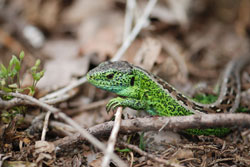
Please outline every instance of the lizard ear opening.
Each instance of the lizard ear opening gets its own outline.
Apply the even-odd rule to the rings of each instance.
[[[134,86],[134,83],[135,77],[133,76],[130,81],[130,85],[133,86]]]

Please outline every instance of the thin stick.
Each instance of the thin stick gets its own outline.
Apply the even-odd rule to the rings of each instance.
[[[123,42],[125,41],[127,37],[130,33],[131,32],[132,24],[134,16],[134,10],[136,6],[136,1],[134,0],[127,0],[126,7],[125,19],[124,24]]]
[[[8,109],[18,105],[29,104],[29,105],[32,103],[28,104],[30,103],[22,99],[18,98],[14,98],[10,100],[6,101],[1,99],[3,98],[0,97],[0,109]]]
[[[167,165],[174,167],[183,167],[183,166],[175,162],[172,162],[168,160],[162,159],[158,157],[157,157],[154,155],[146,152],[137,147],[137,146],[125,143],[126,142],[120,142],[118,143],[124,147],[126,147],[138,153],[143,156],[147,157],[159,163]]]
[[[44,124],[41,137],[41,141],[45,141],[46,134],[48,126],[49,120],[49,116],[50,118],[51,113],[52,112],[48,111],[45,117]]]
[[[75,91],[73,87],[71,90],[70,88],[69,92],[68,90],[66,95],[66,93],[61,95],[61,96],[56,97],[58,98],[46,99],[45,98],[44,102],[51,105],[56,104],[60,102],[66,101],[68,99],[72,97],[77,93],[78,93],[78,91],[76,88]],[[80,81],[79,79],[77,82]],[[80,86],[80,83],[79,84]]]
[[[33,97],[26,95],[18,93],[8,93],[1,91],[0,90],[0,94],[6,95],[10,95],[16,97],[29,101],[46,110],[49,111],[54,114],[55,117],[58,117],[62,119],[67,123],[73,127],[80,133],[82,137],[86,138],[89,142],[95,146],[103,152],[105,152],[105,145],[92,135],[90,134],[83,128],[70,118],[65,114],[61,112],[60,111],[60,110],[45,103],[40,100],[36,99]],[[120,159],[116,154],[112,153],[111,156],[114,161],[121,166],[127,166],[127,164]]]
[[[87,81],[86,76],[85,76],[81,78],[75,82],[74,82],[67,86],[59,90],[45,96],[39,99],[40,100],[44,101],[59,97],[60,96],[61,96],[67,92],[81,85]]]
[[[133,29],[132,31],[123,43],[121,47],[118,50],[115,55],[111,60],[111,61],[115,61],[120,60],[123,55],[128,48],[134,40],[141,30],[147,21],[148,18],[157,1],[158,0],[149,0],[147,5],[144,11],[144,12]]]
[[[111,154],[113,153],[115,144],[116,142],[117,136],[120,128],[122,113],[123,112],[122,107],[118,107],[117,111],[115,115],[114,127],[113,127],[110,137],[108,141],[108,145],[106,150],[104,158],[103,157],[102,167],[108,167],[109,161],[110,163]]]
[[[68,116],[76,115],[76,114],[80,113],[85,110],[89,110],[100,107],[101,106],[103,106],[108,103],[108,101],[112,98],[108,98],[103,100],[102,100],[91,103],[88,104],[75,109],[69,110],[65,112]]]

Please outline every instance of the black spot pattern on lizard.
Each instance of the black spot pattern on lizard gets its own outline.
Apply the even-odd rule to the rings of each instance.
[[[231,106],[229,106],[226,108],[226,112],[230,112],[231,108]]]
[[[162,87],[167,92],[175,99],[181,103],[181,105],[183,105],[187,107],[189,107],[197,111],[198,111],[205,113],[209,113],[207,112],[211,110],[212,109],[208,109],[204,107],[194,103],[189,100],[183,95],[182,94],[177,92],[173,87],[166,82],[160,78],[154,75],[151,75],[153,76],[151,77],[155,79],[157,83],[159,83]]]
[[[200,111],[204,113],[208,113],[209,111],[212,112],[210,110],[200,105],[198,105],[194,103],[190,103],[190,107],[191,105],[193,109],[199,111]]]
[[[235,89],[233,89],[232,95],[235,96],[237,95],[237,93]]]
[[[184,103],[187,107],[188,104],[187,103],[188,99],[179,93],[178,93],[176,97],[177,99],[178,100],[182,102],[183,102],[183,105]]]
[[[215,110],[220,109],[216,106],[210,106],[209,108],[213,110]]]
[[[229,99],[226,99],[222,100],[223,101],[219,104],[227,104],[229,102],[227,101],[231,101]]]
[[[161,79],[157,77],[155,77],[156,81],[161,85],[162,85],[163,89],[167,90],[170,94],[171,93],[174,91],[174,88],[169,85],[164,81]]]

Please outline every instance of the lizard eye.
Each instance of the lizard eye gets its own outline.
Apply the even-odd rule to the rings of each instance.
[[[130,85],[133,86],[134,86],[135,77],[132,77],[130,81]]]
[[[111,74],[107,75],[108,80],[109,79],[112,79],[114,76],[114,74]]]

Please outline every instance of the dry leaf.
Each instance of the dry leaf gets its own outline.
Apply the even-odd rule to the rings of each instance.
[[[25,0],[24,3],[25,7],[24,11],[25,15],[29,21],[35,23],[39,25],[42,25],[48,29],[52,29],[58,24],[59,18],[58,20],[58,15],[60,14],[61,2],[57,0],[43,1],[33,1]]]
[[[48,153],[52,153],[55,149],[55,145],[53,143],[45,141],[36,141],[35,146],[35,152],[38,153],[44,153],[44,152]]]
[[[177,143],[181,142],[180,135],[171,131],[163,131],[165,130],[158,132],[153,131],[145,132],[144,135],[144,140],[147,148],[151,151],[155,150],[156,151],[165,151],[168,147],[167,143]]]
[[[33,163],[25,161],[4,161],[3,166],[4,167],[37,167],[37,164],[35,163]]]
[[[74,117],[73,120],[74,120],[80,125],[84,127],[90,127],[94,125],[99,123],[103,123],[105,121],[105,117],[102,116],[100,112],[82,112],[82,113]]]
[[[184,159],[193,158],[194,156],[193,152],[191,150],[187,149],[178,149],[178,151],[171,157],[178,159]]]
[[[96,16],[92,17],[91,20],[88,20],[82,23],[78,31],[79,40],[81,44],[81,49],[84,54],[91,54],[96,53],[102,61],[107,59],[107,56],[113,56],[116,51],[122,40],[123,18],[123,16],[112,11],[106,11],[106,12]]]
[[[47,42],[45,47],[43,51],[47,55],[52,58],[45,63],[44,67],[45,73],[43,77],[38,83],[38,88],[43,89],[57,89],[57,88],[65,86],[71,82],[73,77],[77,77],[82,76],[87,72],[89,63],[89,56],[82,56],[84,57],[77,56],[78,54],[78,45],[75,41],[69,40],[52,40],[54,41]]]
[[[100,157],[97,159],[92,161],[89,165],[89,166],[94,167],[100,167],[102,163],[102,159],[104,158]]]
[[[146,38],[146,39],[143,43],[141,47],[137,53],[134,60],[135,64],[137,64],[141,66],[147,70],[150,71],[152,68],[157,59],[160,54],[162,46],[161,45],[160,41],[154,38]]]
[[[101,0],[97,1],[99,0],[91,1],[93,0],[75,0],[73,4],[68,8],[62,12],[62,19],[63,17],[62,23],[65,24],[76,24],[83,21],[85,22],[87,19],[91,19],[94,17],[92,16],[98,15],[102,13],[107,10],[110,10],[111,5],[112,1],[108,0],[103,1]]]

